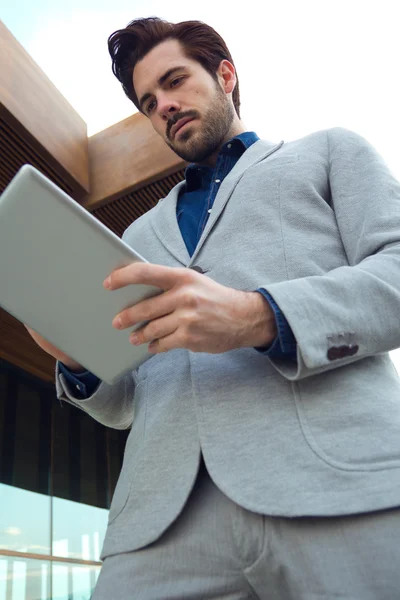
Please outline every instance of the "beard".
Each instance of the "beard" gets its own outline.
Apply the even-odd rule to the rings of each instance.
[[[216,82],[216,88],[215,95],[211,102],[211,107],[204,115],[202,119],[202,127],[198,127],[197,132],[190,128],[190,122],[185,131],[179,135],[179,142],[169,141],[169,137],[172,126],[181,119],[187,117],[199,119],[201,115],[196,111],[188,111],[176,114],[172,120],[167,124],[167,138],[166,143],[179,157],[188,162],[194,162],[199,163],[204,161],[213,154],[218,151],[226,139],[234,119],[235,111],[226,95]]]

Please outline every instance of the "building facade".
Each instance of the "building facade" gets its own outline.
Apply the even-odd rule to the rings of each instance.
[[[108,510],[122,460],[127,433],[106,428],[70,405],[56,401],[54,384],[47,383],[4,361],[0,361],[0,598],[4,600],[61,600],[89,599],[100,569],[99,556],[107,522]]]

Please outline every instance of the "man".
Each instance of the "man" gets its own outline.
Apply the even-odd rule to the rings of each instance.
[[[104,564],[92,599],[283,599],[305,600],[342,598],[392,600],[399,596],[400,472],[400,381],[387,352],[400,346],[400,186],[371,146],[359,135],[339,128],[318,132],[296,142],[275,144],[262,141],[242,124],[236,69],[225,43],[213,29],[197,21],[174,25],[154,18],[137,20],[109,38],[114,71],[127,94],[172,149],[190,164],[182,181],[157,206],[128,227],[123,238],[153,264],[133,265],[114,271],[104,285],[111,291],[133,283],[148,283],[162,288],[164,293],[116,315],[113,326],[128,330],[140,320],[150,322],[132,337],[132,344],[149,344],[154,356],[117,384],[109,387],[37,335],[40,345],[58,359],[56,378],[58,398],[73,403],[109,427],[132,428],[127,444],[123,466],[112,504],[103,554]]]

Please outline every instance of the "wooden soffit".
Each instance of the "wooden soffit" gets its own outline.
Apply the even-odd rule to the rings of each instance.
[[[9,180],[24,163],[34,164],[78,201],[89,192],[89,170],[87,125],[30,56],[0,20],[0,54],[1,58],[0,81],[0,128],[1,168],[3,180]]]
[[[136,113],[89,138],[89,162],[91,190],[87,197],[83,199],[82,205],[91,212],[116,199],[151,185],[155,182],[161,181],[184,168],[187,163],[178,157],[155,131],[146,117],[140,113]]]

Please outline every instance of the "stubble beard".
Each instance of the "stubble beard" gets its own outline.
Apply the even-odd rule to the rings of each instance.
[[[235,111],[224,92],[217,85],[216,94],[211,107],[204,115],[202,119],[202,126],[196,125],[197,129],[196,131],[190,128],[190,122],[187,126],[187,130],[180,134],[178,143],[167,141],[167,144],[179,157],[188,162],[200,163],[204,161],[213,154],[219,150],[227,136],[232,125],[234,118]],[[200,115],[194,111],[190,111],[187,113],[182,113],[182,116],[188,116],[199,117]]]

